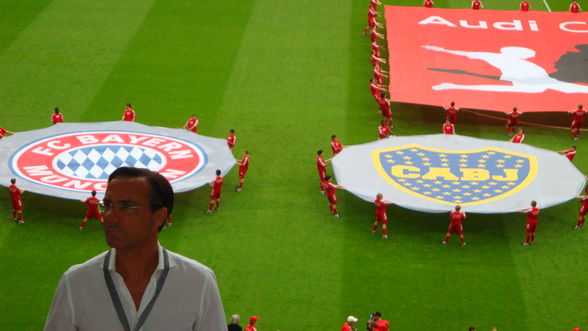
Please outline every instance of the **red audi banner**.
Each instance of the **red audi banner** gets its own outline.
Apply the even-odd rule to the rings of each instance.
[[[416,7],[385,6],[390,72],[390,82],[389,89],[392,101],[432,105],[445,105],[454,100],[460,108],[507,111],[516,105],[522,112],[570,111],[581,103],[588,103],[588,13],[577,14],[565,12],[475,10],[469,9],[436,9]]]

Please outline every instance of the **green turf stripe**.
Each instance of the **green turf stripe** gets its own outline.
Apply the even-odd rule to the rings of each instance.
[[[46,123],[50,124],[50,117],[53,107],[57,105],[61,107],[66,121],[80,120],[79,113],[72,111],[86,108],[116,62],[121,51],[124,50],[130,38],[143,20],[153,1],[132,0],[122,4],[116,1],[90,1],[54,0],[36,18],[0,55],[0,75],[3,87],[0,91],[0,108],[8,114],[18,114],[3,121],[7,127],[14,131],[36,128],[35,121],[38,117],[47,118]]]
[[[35,0],[16,1],[8,0],[0,0],[0,22],[2,22],[2,29],[0,29],[0,52],[7,47],[19,36],[22,31],[26,29],[29,25],[37,16],[50,2],[50,0],[35,1]]]

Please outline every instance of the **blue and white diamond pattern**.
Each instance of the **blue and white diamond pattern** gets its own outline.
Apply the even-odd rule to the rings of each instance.
[[[158,151],[148,148],[130,145],[93,145],[66,151],[58,155],[53,161],[53,167],[64,175],[82,179],[105,180],[116,169],[122,166],[130,166],[140,168],[146,168],[156,172],[166,165],[166,159]]]

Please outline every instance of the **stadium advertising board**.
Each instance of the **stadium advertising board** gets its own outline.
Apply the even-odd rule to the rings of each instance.
[[[522,112],[570,111],[588,98],[588,13],[576,14],[565,12],[474,10],[468,9],[439,9],[433,8],[386,6],[386,17],[390,72],[389,88],[392,101],[431,105],[445,105],[454,100],[461,108],[507,111],[516,105]]]

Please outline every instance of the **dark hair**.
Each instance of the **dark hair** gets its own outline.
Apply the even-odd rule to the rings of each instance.
[[[325,181],[326,179],[327,181],[331,179],[331,176],[330,175],[326,175],[325,177]]]
[[[531,204],[532,207],[536,207],[537,203],[536,201],[532,201]]]
[[[96,196],[96,192],[97,193],[94,189],[91,193],[91,194],[93,197]]]
[[[221,173],[221,170],[219,169],[216,170],[216,174],[218,177]]]
[[[374,316],[377,316],[382,317],[382,314],[380,312],[376,312],[375,311]]]
[[[131,104],[132,103],[126,103],[126,107],[127,105],[130,109],[132,107]]]
[[[454,106],[455,104],[455,102],[453,101],[451,101],[451,106]]]
[[[13,178],[9,180],[11,181],[10,182],[13,184],[15,184],[16,180],[17,179]]]
[[[473,327],[473,326],[469,328],[468,331],[475,331],[476,330],[475,327]]]
[[[331,139],[337,138],[335,137],[337,136],[333,134],[331,137]]]
[[[54,113],[59,113],[59,111],[60,111],[58,107],[55,107],[54,111],[56,112]]]
[[[244,150],[243,152],[248,155],[249,153],[249,151],[248,150]]]
[[[150,186],[149,199],[152,211],[155,211],[165,207],[167,210],[167,214],[164,220],[158,229],[160,231],[166,223],[168,218],[172,213],[174,201],[174,195],[172,187],[168,180],[159,173],[146,169],[130,167],[120,167],[110,174],[108,180],[108,184],[114,179],[118,177],[141,178],[146,178]]]
[[[462,208],[461,207],[460,205],[456,205],[455,208],[456,211],[458,211]]]
[[[518,108],[515,106],[513,107],[513,111],[517,111]]]
[[[317,155],[319,155],[323,153],[323,150],[318,150],[317,153]]]
[[[190,115],[193,117],[194,117],[197,115],[195,114]]]
[[[233,133],[236,131],[233,129],[228,130],[232,133]]]

